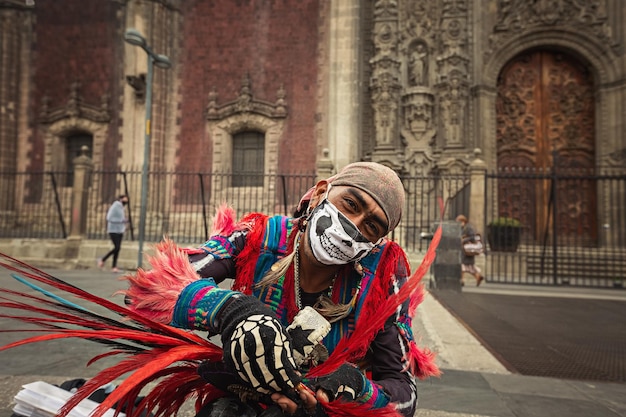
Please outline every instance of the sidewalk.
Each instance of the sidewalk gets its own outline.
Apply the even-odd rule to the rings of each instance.
[[[427,346],[438,353],[437,361],[443,372],[442,377],[418,382],[419,406],[416,416],[441,417],[474,416],[626,416],[626,384],[588,382],[524,376],[511,373],[486,350],[468,330],[428,293],[419,309],[414,324],[415,333],[420,346]],[[0,417],[10,417],[13,397],[24,383],[41,380],[51,383],[59,383],[67,379],[92,376],[100,369],[107,366],[106,361],[85,368],[86,361],[101,351],[92,342],[64,341],[28,346],[0,353]],[[626,312],[626,291],[614,291],[546,288],[505,286],[487,283],[479,288],[465,287],[464,292],[503,292],[536,296],[599,297],[619,298],[624,300]],[[124,287],[111,272],[93,269],[65,271],[47,269],[47,271],[97,295],[110,298],[115,291]],[[0,270],[0,284],[7,288],[23,289],[6,271]],[[21,337],[8,333],[0,333],[0,346]],[[0,328],[7,330],[16,325],[0,318]],[[178,415],[182,417],[194,416],[189,407]],[[122,303],[121,297],[114,297],[116,301]]]
[[[626,416],[626,384],[590,382],[518,375],[509,373],[477,340],[471,333],[429,294],[419,308],[414,327],[417,334],[422,336],[422,345],[429,346],[438,353],[438,363],[443,372],[442,378],[432,378],[418,384],[420,397],[419,409],[415,416],[441,417],[464,416],[560,416],[584,417],[591,416]],[[463,292],[474,292],[545,297],[579,297],[600,299],[623,300],[626,313],[626,292],[622,291],[568,288],[517,286],[492,284],[487,283],[480,287],[464,287]]]

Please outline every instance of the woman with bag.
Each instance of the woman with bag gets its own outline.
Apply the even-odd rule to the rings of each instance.
[[[475,265],[475,256],[482,253],[482,245],[481,236],[477,234],[473,226],[468,221],[467,217],[463,215],[460,215],[455,218],[457,222],[461,223],[462,229],[462,236],[461,236],[463,248],[461,263],[462,267],[461,277],[460,281],[462,286],[464,286],[463,274],[466,272],[474,276],[476,280],[476,286],[480,286],[484,278],[481,274],[480,268]]]

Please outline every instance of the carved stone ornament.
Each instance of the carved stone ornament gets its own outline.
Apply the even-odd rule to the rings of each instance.
[[[35,2],[32,0],[0,0],[0,8],[12,8],[27,9],[31,9],[35,7]]]
[[[613,152],[609,154],[606,160],[607,165],[611,167],[623,168],[626,164],[626,148],[622,148]]]
[[[463,15],[467,14],[467,5],[466,0],[442,0],[442,16],[445,17]]]
[[[167,9],[180,12],[182,9],[182,2],[185,0],[150,0],[148,1],[155,4],[159,4]],[[119,4],[125,5],[134,0],[110,0]]]
[[[127,75],[126,78],[127,83],[132,87],[136,100],[141,103],[145,102],[146,86],[146,74],[141,74],[135,75]]]
[[[108,94],[103,94],[101,98],[101,102],[99,106],[83,103],[79,92],[80,86],[80,82],[73,82],[70,87],[70,95],[66,105],[50,109],[50,100],[48,96],[43,96],[38,121],[44,124],[51,124],[65,118],[71,118],[80,117],[95,122],[104,123],[110,121],[109,100]]]
[[[411,133],[421,145],[426,145],[430,143],[424,142],[419,138],[428,131],[433,130],[434,95],[424,88],[415,88],[404,94],[402,103],[404,118],[403,128]]]
[[[437,2],[427,1],[418,1],[416,2],[408,2],[401,11],[401,29],[399,35],[401,41],[403,45],[401,49],[403,53],[407,53],[411,46],[415,45],[415,42],[419,40],[427,46],[435,44],[437,32],[432,29],[435,27]]]
[[[206,116],[207,120],[221,120],[238,114],[247,113],[258,114],[270,118],[285,118],[287,115],[287,108],[286,93],[282,84],[277,91],[277,98],[275,103],[254,99],[252,94],[249,75],[246,75],[243,80],[238,98],[222,105],[218,105],[218,95],[215,88],[209,93],[209,100],[206,110]]]
[[[395,0],[377,0],[374,6],[374,14],[375,18],[380,19],[387,19],[385,18],[395,19],[398,14],[398,2]]]
[[[609,45],[614,49],[618,47],[617,42],[611,38],[611,31],[608,25],[604,0],[537,0],[533,1],[523,0],[497,0],[497,22],[494,28],[494,33],[490,38],[491,49],[506,39],[522,31],[536,27],[557,26],[572,26],[576,29],[589,32],[601,42]]]

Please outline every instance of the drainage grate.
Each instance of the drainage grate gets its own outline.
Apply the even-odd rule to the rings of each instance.
[[[511,370],[524,375],[542,376],[569,379],[615,382],[626,382],[626,305],[624,301],[521,296],[493,294],[461,293],[450,291],[432,291],[433,295],[471,330],[500,361]]]

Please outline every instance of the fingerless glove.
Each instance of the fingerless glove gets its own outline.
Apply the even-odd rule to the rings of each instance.
[[[382,389],[365,377],[365,376],[356,366],[349,364],[343,364],[337,370],[330,374],[325,376],[315,378],[307,383],[315,392],[320,388],[328,394],[331,401],[339,399],[348,402],[354,401],[364,404],[370,404],[371,408],[381,408],[387,405],[390,401],[389,397]]]

